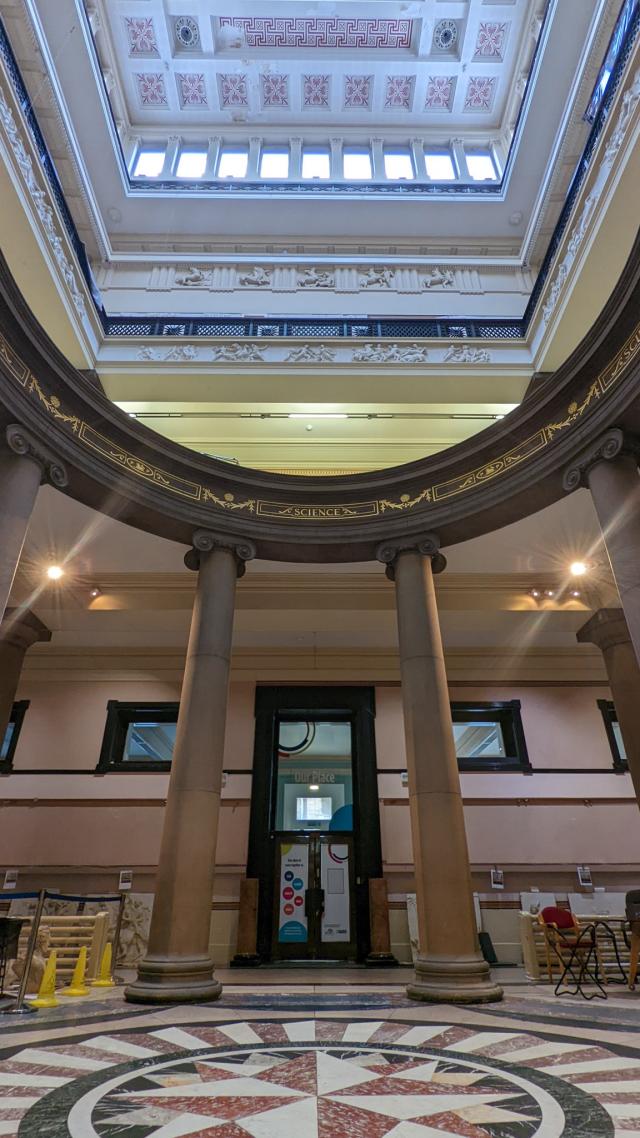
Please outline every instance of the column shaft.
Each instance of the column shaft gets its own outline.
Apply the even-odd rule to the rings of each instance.
[[[399,552],[395,564],[395,576],[412,835],[415,868],[420,950],[415,980],[407,990],[412,998],[449,1002],[482,1002],[501,999],[501,989],[492,983],[488,966],[480,954],[475,918],[459,776],[436,603],[431,560],[414,550]]]
[[[612,459],[595,462],[587,472],[587,479],[604,538],[613,573],[636,656],[640,662],[640,477],[638,471],[637,458],[633,455],[623,453]]]
[[[30,610],[8,609],[0,625],[0,744],[4,736],[9,722],[26,652],[36,641],[47,642],[51,640],[51,632]]]
[[[619,609],[599,609],[577,633],[577,640],[582,643],[594,643],[601,650],[621,732],[628,764],[638,803],[640,806],[640,670],[623,611]]]
[[[213,963],[209,950],[210,926],[223,759],[227,698],[237,567],[236,555],[229,549],[214,548],[212,552],[201,553],[197,590],[192,619],[162,841],[148,951],[139,968],[138,979],[125,990],[126,999],[135,1002],[160,1002],[211,999],[218,997],[222,987],[213,975]]]
[[[42,477],[42,466],[33,458],[27,455],[8,453],[1,453],[0,458],[0,621],[5,612],[30,519]]]

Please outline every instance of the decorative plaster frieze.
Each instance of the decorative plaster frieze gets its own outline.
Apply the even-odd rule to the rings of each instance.
[[[467,293],[483,292],[478,270],[437,266],[426,269],[415,267],[398,267],[382,264],[365,266],[356,264],[295,266],[277,265],[272,267],[256,264],[244,267],[226,265],[210,267],[188,266],[182,269],[169,266],[154,266],[150,273],[147,287],[151,290],[169,291],[174,287],[181,290],[232,291],[245,289],[279,291],[316,290],[334,290],[338,292],[356,292],[372,290],[390,290],[407,293],[420,293],[424,291],[456,290]]]
[[[624,94],[612,134],[606,147],[591,190],[584,202],[578,218],[571,231],[564,255],[551,281],[542,310],[541,325],[545,328],[552,317],[561,293],[583,242],[598,203],[603,194],[608,183],[611,171],[635,116],[635,112],[640,102],[640,70],[637,70],[630,86]]]
[[[452,344],[445,353],[444,358],[444,362],[466,363],[487,363],[491,361],[491,355],[486,349],[474,348],[463,345],[456,345]]]
[[[0,89],[0,122],[23,178],[24,183],[41,223],[58,267],[65,281],[75,307],[80,316],[86,317],[85,301],[79,288],[75,271],[65,252],[63,240],[56,225],[54,209],[50,203],[50,198],[47,188],[43,189],[35,175],[32,158],[29,154],[4,92]],[[42,185],[47,186],[43,178]]]
[[[208,364],[212,363],[252,363],[304,365],[333,364],[337,367],[354,364],[374,364],[425,365],[460,364],[475,365],[495,362],[497,353],[466,344],[451,344],[446,348],[414,342],[319,343],[306,340],[282,342],[266,340],[232,341],[214,345],[186,343],[173,345],[168,348],[146,344],[137,349],[133,358],[139,362]],[[523,358],[521,353],[514,359],[512,346],[508,344],[499,344],[498,353],[499,362],[511,366],[527,366],[529,358]],[[121,350],[116,357],[111,354],[103,359],[103,363],[123,359]]]

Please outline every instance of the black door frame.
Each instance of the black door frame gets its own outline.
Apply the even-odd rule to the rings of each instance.
[[[382,876],[382,861],[375,738],[375,691],[373,687],[295,686],[257,686],[255,702],[255,737],[247,871],[247,877],[259,879],[257,953],[263,961],[271,960],[274,901],[274,843],[271,837],[271,823],[275,806],[276,771],[274,761],[278,715],[295,713],[306,719],[334,718],[351,721],[352,727],[352,754],[354,785],[354,845],[355,903],[357,960],[364,962],[370,950],[368,880]]]

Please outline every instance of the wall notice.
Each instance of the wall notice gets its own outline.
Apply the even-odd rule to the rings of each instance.
[[[279,943],[306,943],[308,939],[308,924],[304,909],[305,893],[308,887],[309,861],[309,846],[305,843],[296,843],[290,844],[282,843],[281,850],[279,897],[279,920],[278,939]]]

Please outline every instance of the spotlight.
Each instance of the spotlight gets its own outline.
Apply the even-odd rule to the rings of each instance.
[[[574,598],[579,598],[581,594],[580,595],[580,590],[576,589],[572,589],[571,591],[570,589],[570,596]]]
[[[99,587],[95,586],[90,589],[89,595],[93,600],[101,595],[101,591]]]
[[[529,590],[529,595],[535,599],[538,599],[541,595],[541,590],[537,588],[534,587]]]
[[[588,570],[588,567],[586,563],[581,561],[574,561],[569,567],[569,571],[572,576],[582,576],[586,574]]]
[[[555,595],[555,590],[551,589],[548,589],[544,590],[544,595],[549,598],[553,598]]]
[[[50,565],[46,571],[47,578],[52,581],[56,581],[62,578],[64,574],[63,568],[57,565]]]

